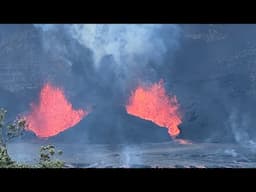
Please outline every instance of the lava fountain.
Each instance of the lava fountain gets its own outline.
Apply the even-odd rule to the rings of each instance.
[[[172,97],[167,95],[166,91],[163,84],[163,80],[160,81],[149,86],[145,86],[139,85],[132,93],[126,106],[126,111],[130,114],[141,118],[147,120],[149,120],[160,126],[168,128],[168,133],[173,137],[177,136],[180,132],[178,125],[182,123],[181,117],[178,111],[179,107],[178,101],[175,96]]]
[[[27,124],[27,130],[33,131],[37,136],[41,138],[45,138],[53,136],[75,125],[84,117],[89,113],[85,110],[79,109],[77,110],[73,109],[72,104],[68,102],[64,94],[64,92],[61,88],[55,87],[49,83],[46,83],[43,87],[40,93],[39,104],[31,103],[31,111],[25,117]]]

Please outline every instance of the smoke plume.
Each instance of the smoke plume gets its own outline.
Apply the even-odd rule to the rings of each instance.
[[[111,82],[111,86],[117,87],[119,91],[128,89],[140,79],[150,81],[155,81],[161,78],[160,72],[158,68],[166,64],[165,58],[173,55],[179,46],[180,29],[178,25],[143,24],[79,24],[75,25],[35,25],[42,30],[46,50],[64,55],[65,59],[72,58],[72,54],[68,49],[68,45],[65,44],[65,39],[77,43],[85,48],[90,50],[92,63],[87,62],[86,58],[79,66],[95,76],[91,77],[100,84],[106,83],[106,79],[114,79]],[[76,64],[70,60],[69,62],[71,66]],[[64,39],[60,39],[60,36],[65,36]]]

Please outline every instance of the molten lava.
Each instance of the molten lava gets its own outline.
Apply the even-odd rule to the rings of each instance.
[[[149,120],[160,126],[168,128],[168,133],[173,137],[177,136],[180,132],[178,126],[182,121],[178,111],[179,105],[175,96],[173,97],[168,96],[163,85],[162,79],[159,83],[156,83],[148,87],[139,85],[136,90],[130,95],[129,101],[126,107],[127,112],[132,115],[137,116],[143,119]]]
[[[27,122],[27,129],[34,132],[38,137],[44,138],[53,136],[77,124],[84,116],[89,113],[81,109],[75,111],[72,107],[72,104],[68,102],[66,98],[62,89],[55,87],[48,83],[45,84],[40,93],[40,97],[39,102],[36,106],[33,102],[31,106],[31,111],[25,118]]]

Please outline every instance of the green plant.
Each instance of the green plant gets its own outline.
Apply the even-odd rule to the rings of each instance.
[[[0,146],[6,146],[6,143],[12,139],[12,138],[17,137],[23,134],[25,129],[26,123],[25,119],[23,117],[19,117],[15,120],[7,123],[5,123],[5,119],[7,111],[6,109],[0,108]]]
[[[3,146],[0,146],[0,167],[9,167],[13,165],[14,164],[14,160],[13,162],[7,152],[7,148]]]
[[[11,159],[8,153],[6,144],[9,141],[13,138],[18,136],[22,134],[25,128],[25,120],[22,118],[18,118],[12,122],[6,123],[5,122],[6,115],[7,111],[5,109],[1,108],[0,109],[0,167],[11,167],[15,165],[15,162],[11,160]]]
[[[54,158],[56,153],[55,147],[56,146],[50,145],[46,145],[48,146],[42,146],[40,150],[40,157],[39,166],[43,168],[60,168],[64,167],[64,162]],[[62,151],[60,149],[57,153],[59,155],[63,154],[62,153]]]
[[[54,157],[56,153],[55,148],[56,147],[52,145],[42,146],[40,150],[40,157],[39,164],[34,166],[23,164],[19,164],[11,159],[11,158],[8,153],[7,146],[7,144],[10,140],[23,134],[26,126],[26,122],[24,118],[20,117],[15,120],[11,122],[5,123],[6,113],[8,112],[4,109],[0,107],[0,168],[33,168],[31,167],[38,168],[60,168],[64,167],[64,162],[54,158]],[[63,152],[59,150],[56,154],[61,155],[62,153]]]

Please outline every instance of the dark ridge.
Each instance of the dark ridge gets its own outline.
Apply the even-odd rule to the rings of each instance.
[[[137,117],[127,114],[123,107],[115,107],[107,106],[97,108],[87,116],[78,124],[74,127],[67,130],[47,140],[50,142],[81,143],[100,144],[135,144],[149,142],[161,142],[170,141],[171,139],[166,128],[160,127],[149,121],[141,119]]]

